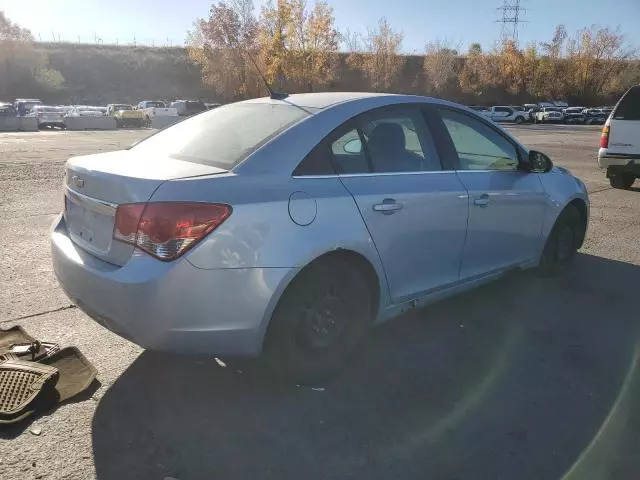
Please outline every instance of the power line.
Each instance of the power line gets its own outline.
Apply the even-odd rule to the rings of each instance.
[[[501,40],[503,43],[507,41],[514,41],[517,45],[518,41],[518,37],[519,25],[525,21],[521,17],[526,13],[526,9],[520,5],[520,0],[503,0],[503,6],[496,8],[501,15],[501,19],[496,22],[501,23]]]

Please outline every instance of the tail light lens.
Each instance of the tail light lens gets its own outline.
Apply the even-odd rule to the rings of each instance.
[[[600,148],[608,148],[610,130],[609,126],[605,125],[602,130],[602,131],[600,139]]]
[[[230,205],[220,204],[188,203],[176,202],[158,202],[145,204],[124,204],[117,207],[113,237],[120,241],[131,244],[159,259],[165,261],[170,261],[178,258],[226,220],[232,212]]]

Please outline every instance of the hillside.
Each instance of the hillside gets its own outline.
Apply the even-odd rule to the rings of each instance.
[[[49,94],[45,100],[54,103],[76,103],[105,104],[115,102],[135,102],[145,99],[166,99],[200,97],[209,100],[216,100],[215,93],[202,87],[199,68],[189,61],[185,48],[162,48],[104,45],[92,45],[61,43],[39,43],[35,46],[48,59],[49,67],[59,71],[65,79],[64,87],[60,90]]]

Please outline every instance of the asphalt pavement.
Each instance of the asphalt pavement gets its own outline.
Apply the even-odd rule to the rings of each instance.
[[[640,413],[639,330],[640,239],[640,187],[629,191],[612,190],[596,162],[599,127],[528,125],[508,128],[523,144],[549,154],[555,163],[569,169],[586,183],[591,197],[591,219],[586,241],[570,273],[558,279],[541,278],[530,272],[517,273],[475,291],[415,311],[377,329],[362,354],[343,375],[316,388],[274,384],[257,361],[228,360],[225,367],[210,358],[186,358],[146,352],[100,327],[70,303],[58,286],[52,272],[48,242],[49,225],[62,207],[63,165],[69,156],[123,148],[150,131],[0,133],[0,329],[19,324],[39,339],[78,346],[97,368],[99,382],[85,395],[21,426],[0,430],[0,479],[103,479],[323,479],[327,478],[406,479],[640,479]]]

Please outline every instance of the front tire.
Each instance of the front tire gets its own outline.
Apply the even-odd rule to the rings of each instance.
[[[584,221],[576,207],[569,205],[565,209],[559,216],[552,230],[547,239],[540,263],[539,269],[542,274],[547,276],[560,274],[570,266],[574,259],[585,232],[585,226]]]
[[[285,291],[273,314],[265,342],[265,354],[267,363],[274,374],[281,379],[307,384],[323,380],[344,368],[366,335],[371,319],[371,293],[366,280],[358,270],[340,258],[328,258],[306,267]]]
[[[609,178],[610,184],[613,188],[626,190],[630,189],[635,181],[635,175],[627,173],[618,173],[620,174],[611,175]]]
[[[516,116],[515,122],[516,124],[520,124],[524,123],[524,118],[520,116],[518,116],[517,118]]]

